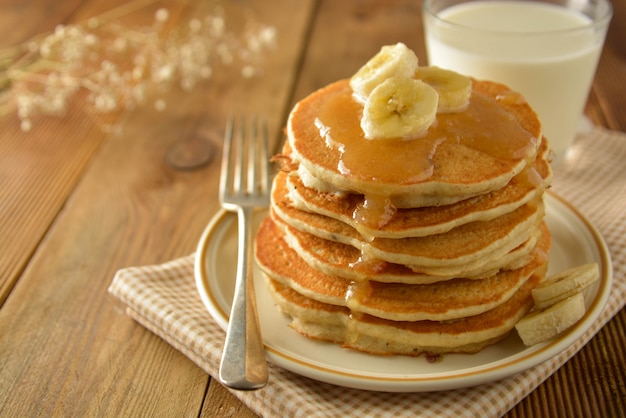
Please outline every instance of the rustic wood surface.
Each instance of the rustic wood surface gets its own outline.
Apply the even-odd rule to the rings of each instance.
[[[263,75],[246,80],[235,71],[217,70],[213,77],[188,93],[172,87],[166,94],[167,110],[159,112],[149,105],[103,117],[91,115],[78,100],[70,103],[63,117],[34,117],[32,130],[23,133],[15,111],[0,115],[0,416],[255,416],[249,409],[183,355],[129,318],[121,304],[106,292],[115,271],[126,266],[158,263],[192,253],[202,230],[218,208],[217,193],[221,140],[227,116],[233,112],[265,114],[275,148],[280,145],[287,112],[298,99],[333,80],[349,76],[384,44],[404,41],[426,62],[421,23],[421,1],[408,0],[331,1],[245,0],[231,2],[278,30],[277,47],[262,57]],[[622,310],[587,346],[506,416],[618,416],[625,413],[624,353],[626,313]],[[62,24],[80,23],[122,5],[146,4],[128,14],[139,22],[154,4],[167,6],[173,24],[182,17],[193,2],[176,1],[72,0],[4,0],[0,6],[0,51],[23,43]],[[585,113],[596,123],[626,133],[626,1],[614,1],[615,13]],[[207,164],[192,170],[180,170],[167,163],[168,150],[183,138],[206,138],[215,154]]]

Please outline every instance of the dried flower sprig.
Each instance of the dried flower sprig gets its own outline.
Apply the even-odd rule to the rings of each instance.
[[[229,32],[223,7],[216,5],[203,18],[196,15],[180,26],[170,27],[170,11],[165,6],[155,10],[153,23],[148,28],[129,28],[114,20],[105,20],[101,17],[89,19],[85,24],[59,26],[50,34],[28,42],[26,48],[10,50],[17,58],[12,60],[10,54],[0,54],[10,59],[0,60],[1,70],[2,109],[16,108],[22,130],[27,131],[32,128],[32,119],[36,114],[61,115],[79,92],[85,92],[86,101],[95,112],[103,113],[133,108],[146,102],[149,93],[159,90],[163,91],[176,83],[184,90],[190,90],[199,82],[211,77],[216,66],[239,65],[242,77],[249,78],[256,74],[255,59],[275,45],[277,32],[274,27],[250,21],[240,33]],[[167,106],[162,97],[154,101],[156,109],[162,110]]]

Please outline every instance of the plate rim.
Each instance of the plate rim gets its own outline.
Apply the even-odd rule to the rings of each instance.
[[[264,343],[268,360],[278,366],[297,374],[328,383],[352,388],[392,392],[420,392],[446,390],[472,386],[489,381],[496,381],[533,367],[552,358],[568,348],[593,325],[600,315],[608,299],[612,282],[612,263],[606,242],[595,226],[581,212],[565,199],[552,191],[546,191],[546,204],[557,205],[554,209],[573,216],[591,236],[599,258],[598,262],[601,274],[596,293],[585,314],[578,324],[555,339],[521,351],[517,354],[457,372],[450,371],[427,374],[394,376],[338,370],[332,367],[311,363]],[[223,310],[210,288],[206,262],[212,238],[219,226],[229,218],[236,219],[235,213],[220,209],[212,218],[204,230],[198,243],[194,263],[194,273],[196,286],[203,303],[213,318],[224,331],[227,327],[229,313]],[[491,374],[492,378],[484,380],[486,374]],[[471,354],[457,354],[462,356]]]

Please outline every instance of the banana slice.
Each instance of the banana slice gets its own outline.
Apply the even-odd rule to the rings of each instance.
[[[354,93],[355,99],[361,103],[365,103],[371,92],[388,78],[395,77],[413,78],[418,66],[418,59],[414,52],[403,43],[383,46],[380,51],[353,75],[350,81],[350,85]]]
[[[527,347],[550,339],[560,334],[580,320],[583,316],[585,312],[585,307],[584,298],[581,291],[543,310],[535,310],[523,317],[515,326],[522,341]]]
[[[434,66],[429,66],[425,67],[419,67],[416,72],[415,77],[432,86],[438,92],[439,96],[438,112],[443,113],[452,113],[464,111],[469,105],[472,89],[471,79],[468,77],[453,71],[444,69]]]
[[[392,77],[385,80],[372,91],[365,103],[361,122],[361,126],[367,139],[379,139],[398,138],[413,139],[424,134],[436,118],[438,99],[437,92],[427,84],[419,80],[401,77]]]
[[[564,271],[548,279],[540,284],[532,290],[532,295],[537,309],[542,309],[558,302],[578,292],[581,292],[593,283],[599,279],[599,269],[597,263],[591,263]]]

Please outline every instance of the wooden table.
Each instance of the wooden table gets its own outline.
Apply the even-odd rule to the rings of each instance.
[[[346,1],[240,0],[232,6],[251,11],[254,19],[277,28],[277,47],[260,56],[261,76],[245,78],[237,71],[217,68],[211,78],[187,92],[173,87],[162,94],[166,109],[160,112],[150,104],[100,117],[85,107],[85,96],[70,101],[63,116],[34,116],[30,131],[22,132],[16,111],[5,111],[0,120],[0,416],[253,416],[252,412],[190,360],[128,317],[121,303],[106,292],[116,270],[128,266],[164,262],[193,252],[203,228],[218,209],[217,190],[222,135],[227,115],[233,112],[261,113],[267,116],[273,144],[279,147],[287,113],[296,101],[327,83],[350,75],[384,44],[404,41],[426,62],[421,23],[421,1],[410,0]],[[509,413],[508,417],[547,415],[561,409],[563,416],[582,416],[598,410],[602,416],[616,416],[625,411],[624,359],[618,358],[610,346],[625,343],[626,315],[623,309],[583,350]],[[169,26],[189,18],[187,12],[198,4],[181,2],[162,3],[151,1],[127,3],[122,0],[4,0],[0,6],[0,50],[23,43],[62,24],[77,24],[126,3],[120,18],[127,26],[152,20],[155,4],[169,9]],[[626,133],[626,2],[614,0],[615,12],[586,112],[595,123]],[[167,162],[168,153],[177,141],[199,137],[208,140],[217,157],[194,169],[179,169]],[[234,17],[227,30],[241,31],[241,20]]]

